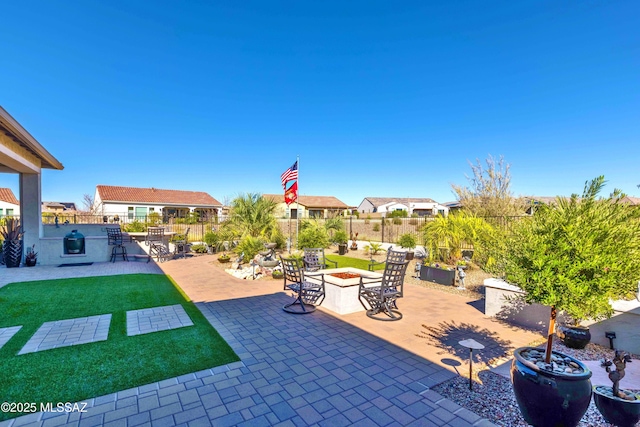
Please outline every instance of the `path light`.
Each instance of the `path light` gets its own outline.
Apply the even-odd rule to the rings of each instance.
[[[469,361],[470,365],[469,376],[469,390],[472,390],[472,366],[473,360],[472,355],[474,349],[479,350],[485,349],[483,345],[472,339],[465,340],[459,341],[459,344],[464,347],[469,348]]]

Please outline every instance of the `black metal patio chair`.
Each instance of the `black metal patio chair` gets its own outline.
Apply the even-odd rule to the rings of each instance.
[[[393,262],[402,262],[406,260],[407,252],[401,251],[396,251],[390,248],[387,252],[387,257],[385,261],[377,261],[373,258],[373,254],[368,266],[368,271],[374,271],[374,267],[385,264],[390,261]]]
[[[326,269],[330,267],[329,263],[333,264],[332,268],[337,268],[338,262],[330,260],[325,257],[325,252],[324,248],[303,248],[303,257],[304,267],[306,271],[310,272],[314,272],[322,269]]]
[[[305,272],[302,261],[296,258],[280,258],[283,266],[284,289],[293,291],[297,294],[296,299],[291,303],[282,307],[284,311],[295,314],[307,314],[316,310],[316,305],[320,304],[325,295],[325,282],[323,273],[315,273]]]
[[[151,261],[151,258],[155,256],[158,262],[162,262],[172,257],[173,256],[165,244],[164,228],[160,227],[148,227],[147,234],[145,240],[145,244],[150,247],[149,250],[149,256],[147,262]]]
[[[376,278],[368,277],[361,277],[359,287],[359,299],[364,308],[367,310],[367,316],[373,319],[387,321],[393,321],[402,319],[402,313],[399,312],[397,306],[397,299],[403,297],[403,289],[404,279],[409,261],[405,260],[400,261],[395,256],[388,257],[382,277]]]
[[[112,247],[110,262],[115,262],[118,254],[122,255],[124,261],[128,261],[127,250],[124,244],[124,239],[123,234],[119,226],[117,227],[107,227],[108,245]]]

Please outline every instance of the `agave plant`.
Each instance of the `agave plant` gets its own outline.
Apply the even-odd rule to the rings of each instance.
[[[20,220],[16,218],[6,218],[4,227],[0,228],[0,235],[2,235],[4,241],[18,240],[22,239],[23,235],[23,229],[20,224]]]

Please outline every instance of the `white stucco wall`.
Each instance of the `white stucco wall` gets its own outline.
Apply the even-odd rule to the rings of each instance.
[[[526,327],[546,332],[551,308],[537,304],[524,304],[516,298],[525,294],[520,289],[501,280],[492,278],[484,280],[485,290],[485,315],[497,318]],[[610,346],[609,341],[605,336],[605,332],[616,332],[614,343],[615,348],[638,354],[640,354],[640,301],[637,299],[629,301],[611,301],[614,313],[611,318],[596,322],[592,321],[581,322],[584,326],[588,326],[592,337],[591,341],[606,347]],[[558,321],[563,322],[561,316]]]
[[[0,209],[2,209],[1,216],[3,216],[7,215],[7,209],[13,209],[13,214],[11,215],[20,215],[20,206],[3,201],[0,201]]]

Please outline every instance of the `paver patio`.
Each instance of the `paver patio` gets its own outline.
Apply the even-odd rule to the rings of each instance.
[[[245,281],[234,278],[209,264],[215,258],[204,256],[166,262],[158,266],[179,284],[241,358],[241,362],[183,376],[88,400],[87,413],[37,413],[0,423],[1,427],[27,425],[249,425],[365,425],[488,426],[492,424],[432,391],[430,387],[455,375],[456,364],[465,363],[466,349],[457,349],[457,339],[472,338],[487,344],[486,360],[500,355],[510,348],[527,344],[540,335],[506,326],[486,317],[464,298],[415,286],[405,286],[405,297],[398,302],[405,319],[399,322],[383,323],[368,318],[362,312],[339,316],[321,308],[312,314],[302,316],[285,313],[280,309],[292,297],[283,291],[281,281]],[[99,275],[109,274],[109,263],[74,268],[80,275],[90,275],[85,269],[92,269]],[[154,263],[121,262],[116,267],[129,265],[139,273],[141,265],[148,265],[151,271],[158,272]],[[41,270],[43,278],[51,278],[49,266],[22,270]]]

